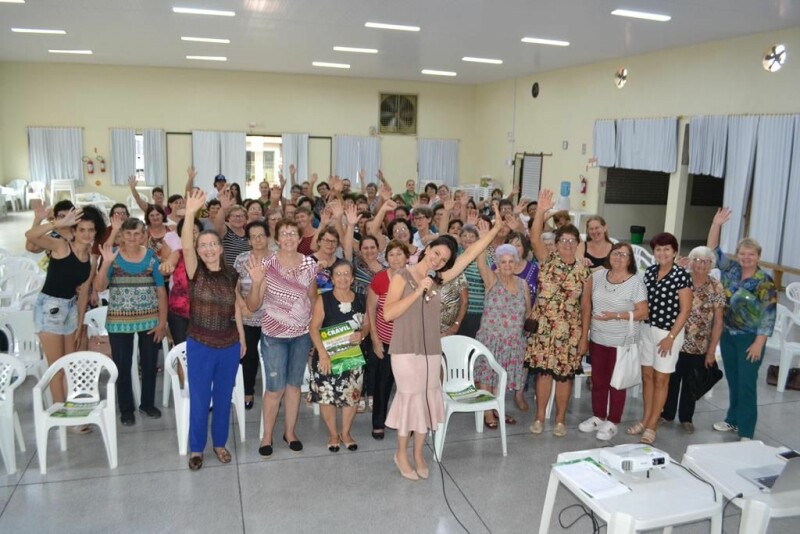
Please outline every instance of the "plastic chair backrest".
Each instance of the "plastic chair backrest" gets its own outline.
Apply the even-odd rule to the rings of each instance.
[[[10,393],[20,385],[24,380],[26,376],[26,371],[24,363],[20,360],[9,354],[0,353],[0,401],[6,401],[11,397]]]
[[[49,369],[54,370],[63,370],[67,380],[67,400],[84,402],[91,401],[100,401],[99,383],[101,374],[104,370],[108,372],[110,376],[109,380],[116,381],[118,370],[112,359],[100,353],[89,351],[81,351],[66,355],[55,362]]]
[[[36,261],[30,258],[22,256],[11,256],[5,259],[4,263],[6,267],[6,272],[10,274],[19,271],[30,272],[41,275],[43,272]]]
[[[634,244],[635,245],[631,245],[634,253],[634,257],[638,270],[642,271],[654,263],[654,259],[653,255],[648,252],[642,247]]]
[[[84,316],[84,323],[87,327],[87,332],[89,336],[103,336],[107,335],[106,326],[105,328],[108,308],[107,306],[101,306],[87,311]]]
[[[485,356],[489,361],[494,361],[494,356],[483,344],[472,338],[466,336],[452,335],[441,339],[443,355],[442,364],[444,368],[444,379],[443,390],[448,391],[460,391],[474,384],[474,364],[479,356]]]
[[[186,354],[186,342],[181,342],[173,347],[169,352],[166,358],[166,362],[165,366],[168,374],[176,379],[178,376],[177,371],[179,364],[183,370],[183,376],[188,377],[187,361]],[[188,390],[188,379],[184,379],[184,388]],[[174,381],[173,384],[177,384]]]
[[[0,330],[7,336],[10,352],[33,352],[38,351],[39,341],[34,329],[33,310],[7,310],[0,312]]]
[[[793,311],[795,314],[800,313],[800,282],[791,282],[786,288],[786,295],[789,300],[793,303]]]
[[[26,189],[26,193],[29,199],[38,199],[43,200],[46,186],[44,182],[31,181],[27,184]]]

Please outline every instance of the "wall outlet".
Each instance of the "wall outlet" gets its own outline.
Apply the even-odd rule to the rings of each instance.
[[[569,144],[567,140],[563,140],[565,141],[562,141],[562,148],[563,150],[567,150]]]

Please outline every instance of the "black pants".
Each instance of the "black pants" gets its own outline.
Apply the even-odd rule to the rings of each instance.
[[[187,335],[189,323],[189,319],[171,312],[168,315],[168,324],[170,332],[175,346],[187,340]]]
[[[467,313],[462,321],[458,334],[459,335],[470,337],[474,339],[480,327],[480,325],[482,314],[472,313]]]
[[[675,372],[670,375],[668,391],[668,396],[661,415],[665,420],[672,421],[675,417],[677,407],[680,422],[692,422],[696,402],[685,386],[687,377],[695,369],[702,369],[705,365],[705,356],[680,352]]]
[[[261,326],[254,326],[244,325],[244,329],[246,349],[245,355],[241,362],[243,374],[244,392],[244,396],[254,396],[256,379],[259,367],[259,358],[258,349],[261,337]]]
[[[362,390],[362,397],[373,396],[374,398],[376,387],[376,382],[378,359],[373,349],[370,336],[366,337],[360,345],[366,361],[366,365],[364,371],[364,380]]]
[[[385,421],[388,411],[390,397],[394,383],[394,378],[391,366],[391,357],[388,344],[383,344],[383,359],[375,357],[375,388],[373,394],[373,401],[372,424],[374,430],[381,430],[385,429]]]
[[[109,333],[109,342],[112,354],[112,358],[118,369],[117,390],[118,403],[121,414],[135,412],[132,384],[131,370],[132,364],[134,333]],[[139,359],[141,367],[141,408],[152,408],[154,404],[156,380],[157,355],[160,344],[155,343],[153,334],[144,332],[138,332]]]

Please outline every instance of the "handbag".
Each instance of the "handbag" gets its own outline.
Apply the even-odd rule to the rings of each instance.
[[[788,371],[785,389],[800,391],[800,368],[792,368]],[[779,366],[775,365],[770,365],[768,368],[766,380],[768,385],[776,386],[777,385],[779,370]]]
[[[691,370],[686,378],[686,383],[687,389],[695,401],[699,401],[705,394],[713,388],[715,384],[723,378],[723,372],[719,368],[715,361],[711,367],[705,367],[695,368]]]
[[[622,345],[616,347],[616,360],[610,383],[611,387],[620,390],[627,389],[641,383],[641,367],[638,349],[635,339],[633,312],[628,312],[629,317],[628,326],[628,333]]]

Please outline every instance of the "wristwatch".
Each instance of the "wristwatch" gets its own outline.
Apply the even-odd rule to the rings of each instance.
[[[454,325],[459,326],[460,326],[461,322],[460,324],[460,321],[456,320],[455,322],[454,320]]]
[[[672,340],[676,339],[675,338],[675,336],[670,332],[668,335],[668,337]]]

